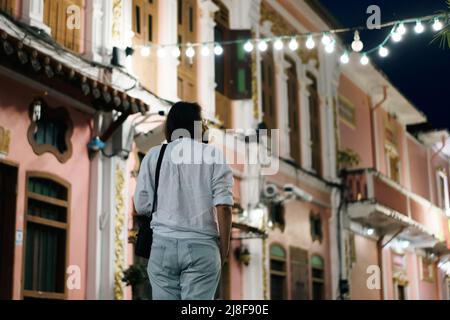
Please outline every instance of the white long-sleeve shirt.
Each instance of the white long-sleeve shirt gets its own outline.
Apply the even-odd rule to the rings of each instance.
[[[231,169],[225,161],[223,153],[217,148],[188,138],[182,138],[168,144],[161,166],[159,181],[157,206],[152,218],[151,226],[155,234],[177,238],[204,238],[218,237],[218,226],[215,205],[233,205],[233,196],[232,192],[233,176]],[[141,163],[134,199],[135,207],[138,214],[150,215],[153,204],[156,166],[161,146],[156,146],[150,150]]]

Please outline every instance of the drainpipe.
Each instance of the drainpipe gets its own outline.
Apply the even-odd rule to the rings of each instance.
[[[383,96],[381,100],[374,107],[370,106],[370,120],[371,136],[372,158],[373,168],[378,171],[377,154],[377,140],[375,136],[375,127],[376,125],[375,112],[387,99],[387,86],[383,86]],[[383,247],[382,243],[385,236],[381,236],[377,243],[377,250],[378,262],[380,270],[381,281],[380,282],[381,287],[380,288],[380,299],[384,301],[384,291],[383,278],[384,280],[383,273],[383,266],[382,251]]]
[[[383,86],[383,97],[380,102],[377,103],[374,107],[370,107],[370,116],[371,136],[372,156],[373,168],[378,171],[377,154],[377,149],[375,133],[375,128],[376,124],[375,120],[375,112],[387,99],[387,86]]]

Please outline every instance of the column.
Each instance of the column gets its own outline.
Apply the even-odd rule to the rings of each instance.
[[[158,81],[157,88],[157,94],[162,97],[169,100],[174,101],[178,101],[177,86],[177,69],[179,62],[178,58],[174,58],[171,54],[170,49],[168,49],[164,58],[159,58],[157,70],[157,77]],[[159,2],[159,32],[158,39],[162,39],[160,44],[173,44],[177,43],[177,0],[165,0]]]
[[[209,45],[210,53],[207,57],[200,54],[200,50],[197,50],[197,71],[198,76],[197,83],[197,95],[199,104],[203,107],[205,118],[213,119],[215,115],[215,57],[213,51],[214,44]],[[210,0],[206,0],[199,3],[200,12],[198,26],[198,36],[199,42],[214,42],[214,29],[215,25],[214,18],[214,13],[220,9]]]
[[[104,9],[102,0],[87,1],[86,14],[86,44],[85,42],[86,50],[86,58],[93,60],[97,62],[103,62],[105,50],[104,36],[103,32],[104,14]]]

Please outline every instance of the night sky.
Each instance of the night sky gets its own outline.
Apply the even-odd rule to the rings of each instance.
[[[382,70],[403,95],[427,116],[429,122],[436,128],[445,128],[450,129],[450,48],[442,49],[439,42],[430,43],[434,34],[431,25],[427,25],[426,31],[418,36],[413,30],[414,24],[409,24],[407,33],[400,43],[387,42],[391,54],[386,58],[380,58],[376,52],[370,56],[372,62]],[[438,11],[448,9],[444,0],[332,0],[319,0],[326,7],[343,27],[353,27],[365,25],[369,16],[366,12],[368,6],[373,4],[381,7],[381,23],[399,19],[404,19],[433,14]],[[361,39],[364,43],[365,49],[375,47],[389,34],[390,28],[384,28],[380,30],[366,30],[361,33]],[[347,45],[351,43],[353,35],[349,33],[343,36]]]

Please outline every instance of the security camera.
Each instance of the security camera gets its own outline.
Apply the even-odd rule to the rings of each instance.
[[[292,184],[286,184],[285,186],[284,184],[283,190],[286,195],[289,196],[289,195],[294,196],[298,199],[303,201],[310,202],[313,200],[313,196],[302,189]]]
[[[278,194],[278,189],[276,185],[272,184],[269,183],[264,186],[263,193],[264,197],[268,199],[272,199],[276,197]]]

